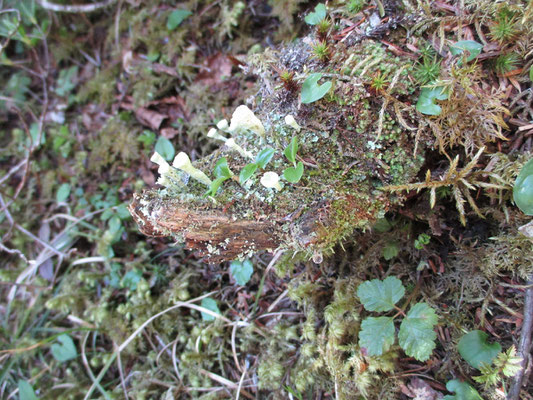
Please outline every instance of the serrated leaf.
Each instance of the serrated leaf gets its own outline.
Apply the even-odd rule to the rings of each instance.
[[[448,391],[455,393],[455,395],[448,395],[443,398],[443,400],[483,400],[482,398],[476,390],[466,382],[462,382],[457,379],[447,382],[446,387]]]
[[[379,218],[373,226],[373,230],[379,233],[383,233],[388,231],[392,228],[392,224],[385,218]]]
[[[302,85],[301,98],[301,102],[304,104],[308,104],[319,100],[325,96],[332,86],[332,82],[328,81],[319,86],[317,83],[320,78],[322,77],[322,73],[315,73],[309,75]]]
[[[217,162],[214,167],[214,174],[216,178],[224,178],[228,179],[232,177],[234,175],[231,171],[228,166],[227,160],[224,156],[217,161]]]
[[[56,194],[56,202],[59,203],[63,202],[67,200],[70,194],[71,190],[70,184],[68,183],[63,183],[58,189],[57,193]]]
[[[263,170],[272,158],[275,152],[276,151],[272,148],[268,147],[260,151],[257,155],[255,160],[257,165]]]
[[[73,341],[70,336],[66,334],[63,334],[57,337],[57,339],[60,343],[56,343],[52,344],[51,348],[51,352],[53,356],[57,361],[61,362],[65,362],[69,360],[74,359],[77,355],[77,351]]]
[[[155,145],[155,151],[161,155],[166,161],[170,161],[174,158],[175,152],[174,148],[172,144],[168,139],[163,136],[160,136],[157,141]]]
[[[395,330],[392,318],[388,317],[368,317],[362,321],[361,328],[359,335],[359,346],[367,349],[369,355],[374,356],[378,356],[389,350],[391,345],[394,343],[394,336]]]
[[[383,249],[383,257],[388,261],[397,256],[399,252],[399,248],[397,243],[395,242],[388,242]]]
[[[436,116],[440,114],[442,110],[440,106],[434,102],[437,100],[446,100],[449,96],[445,93],[444,93],[442,88],[429,88],[425,87],[421,89],[419,98],[416,105],[416,110],[423,114],[428,115]]]
[[[292,163],[294,164],[296,163],[296,159],[295,158],[299,147],[298,142],[296,137],[293,137],[290,143],[284,150],[284,154],[287,159]]]
[[[405,289],[401,282],[398,278],[391,276],[382,281],[377,279],[366,281],[359,285],[357,292],[358,297],[366,310],[371,311],[389,311],[394,308],[394,305],[405,295]]]
[[[206,309],[214,312],[220,315],[220,311],[215,300],[208,297],[203,299],[202,298],[201,306]],[[201,311],[202,320],[205,321],[210,321],[215,320],[216,317],[212,315],[202,312]]]
[[[246,285],[249,281],[253,273],[253,265],[250,260],[246,260],[243,262],[236,260],[231,262],[230,267],[230,271],[231,275],[235,280],[238,285],[242,286]]]
[[[251,178],[258,168],[258,165],[255,163],[250,163],[252,164],[247,164],[241,171],[239,175],[239,182],[242,186],[247,180]]]
[[[299,182],[303,174],[304,168],[303,163],[299,161],[296,167],[290,167],[284,170],[283,175],[284,179],[291,183],[295,183]]]
[[[487,342],[488,334],[479,330],[474,330],[464,335],[458,343],[458,351],[466,362],[474,368],[479,369],[483,364],[487,365],[491,365],[495,357],[498,355],[501,350],[501,345],[496,342],[491,344]]]
[[[450,46],[450,53],[455,56],[463,54],[465,51],[469,54],[466,59],[466,62],[470,62],[479,55],[483,47],[483,45],[475,41],[469,40],[462,40]]]
[[[189,16],[193,13],[188,10],[182,9],[178,9],[173,11],[169,14],[167,21],[167,25],[166,25],[168,30],[174,30]]]
[[[33,388],[27,381],[23,380],[19,380],[18,382],[19,400],[38,400],[38,397],[36,396]]]
[[[436,345],[435,341],[436,335],[433,329],[438,322],[438,318],[433,308],[424,303],[416,303],[410,310],[400,325],[400,330],[398,336],[400,345],[407,355],[411,356],[420,361],[424,361],[428,359]]]
[[[304,19],[307,24],[312,25],[316,25],[320,23],[326,16],[326,8],[325,4],[321,3],[320,3],[315,6],[314,12],[309,13]]]

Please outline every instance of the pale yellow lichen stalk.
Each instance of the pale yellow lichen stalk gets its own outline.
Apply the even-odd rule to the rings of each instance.
[[[225,119],[223,119],[219,121],[216,126],[217,126],[217,128],[225,132],[227,132],[229,128],[228,121]]]
[[[193,166],[187,154],[181,151],[175,158],[173,162],[174,167],[183,171],[190,175],[194,179],[208,186],[210,186],[212,182],[207,176],[207,175]]]
[[[277,173],[273,172],[267,172],[261,177],[260,182],[264,187],[269,188],[274,188],[280,191],[282,190],[281,186],[279,182],[279,176]]]
[[[227,138],[225,137],[219,133],[218,132],[216,128],[212,128],[208,131],[207,136],[207,137],[225,142],[227,141]]]
[[[238,152],[242,156],[246,158],[254,159],[253,155],[248,151],[244,150],[242,147],[237,144],[233,138],[226,140],[226,146],[231,149]]]
[[[241,104],[234,112],[232,116],[230,125],[228,131],[232,134],[238,133],[244,130],[248,130],[252,131],[261,137],[264,137],[265,133],[265,129],[262,123],[247,106]]]
[[[285,123],[294,129],[298,132],[300,132],[301,128],[295,120],[293,116],[292,115],[289,115],[285,116]]]
[[[183,185],[181,178],[178,174],[161,155],[156,151],[152,156],[150,160],[158,165],[159,165],[158,172],[160,176],[157,181],[157,184],[167,187],[171,186],[172,184]]]

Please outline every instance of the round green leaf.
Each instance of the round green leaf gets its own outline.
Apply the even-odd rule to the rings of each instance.
[[[322,3],[320,3],[315,6],[314,12],[309,13],[304,19],[307,24],[312,25],[316,25],[320,23],[326,16],[326,6]]]
[[[19,396],[19,400],[38,400],[38,398],[35,394],[33,387],[26,381],[24,380],[19,380],[18,383]]]
[[[357,292],[358,297],[366,310],[371,311],[390,311],[394,306],[405,294],[405,289],[401,282],[398,278],[391,276],[382,281],[377,279],[366,281],[359,285]]]
[[[501,345],[496,342],[491,344],[487,342],[488,334],[479,330],[474,330],[464,335],[459,342],[458,347],[459,352],[465,361],[473,367],[479,370],[482,365],[490,366],[493,360],[501,350]]]
[[[184,9],[179,9],[172,11],[169,15],[167,21],[167,25],[166,25],[168,30],[173,30],[177,28],[188,16],[192,15],[192,12],[189,11]]]
[[[361,330],[359,333],[359,346],[366,348],[369,355],[374,356],[378,356],[389,350],[390,346],[394,343],[394,336],[395,330],[392,318],[388,317],[370,317],[363,320],[361,326]]]
[[[160,136],[157,141],[155,147],[155,151],[161,155],[166,161],[170,161],[174,158],[175,152],[174,148],[172,144],[168,139],[163,136]]]
[[[249,281],[253,273],[253,265],[250,260],[246,260],[242,262],[236,260],[231,262],[230,267],[230,271],[231,275],[235,280],[238,285],[243,286]]]
[[[524,165],[515,182],[513,189],[513,198],[517,206],[527,215],[533,215],[533,158]]]
[[[429,88],[425,87],[421,89],[419,98],[416,105],[416,110],[423,114],[436,116],[440,114],[442,110],[440,106],[434,102],[437,100],[446,100],[449,96],[443,92],[442,88]]]
[[[74,359],[77,355],[77,351],[73,341],[70,336],[66,334],[63,334],[57,337],[57,339],[60,343],[56,343],[52,344],[51,349],[52,354],[55,359],[60,362],[65,362],[69,360]]]
[[[466,382],[462,382],[457,379],[447,382],[446,387],[447,390],[456,394],[452,396],[448,395],[443,398],[443,400],[482,400],[482,398],[476,390]]]
[[[290,167],[284,170],[283,175],[284,179],[291,183],[295,183],[299,182],[303,174],[304,168],[304,166],[302,162],[298,162],[297,166],[295,167]]]
[[[475,41],[469,40],[462,40],[450,46],[450,51],[453,56],[464,54],[465,50],[468,54],[466,61],[467,62],[471,61],[479,55],[483,47],[483,45]]]
[[[59,203],[63,202],[67,200],[70,194],[71,190],[70,184],[68,183],[63,183],[58,189],[57,193],[56,194],[56,201]]]
[[[331,88],[332,86],[332,82],[328,81],[319,86],[317,83],[320,78],[322,77],[322,73],[315,73],[309,75],[302,85],[301,98],[301,102],[304,104],[308,104],[316,101],[324,97]]]
[[[207,297],[202,300],[201,305],[204,308],[211,311],[216,312],[214,313],[220,314],[220,311],[215,300],[211,298]],[[211,321],[215,319],[216,317],[212,315],[207,313],[201,312],[201,314],[203,321]]]

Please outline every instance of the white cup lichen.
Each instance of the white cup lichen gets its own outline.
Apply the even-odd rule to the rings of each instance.
[[[245,130],[249,130],[255,133],[261,137],[265,137],[265,130],[263,124],[247,106],[243,105],[237,107],[232,116],[230,125],[228,131],[232,134],[241,132]]]
[[[228,131],[229,125],[227,120],[226,119],[222,119],[216,124],[217,128],[223,131]]]
[[[279,182],[279,176],[276,172],[272,172],[271,171],[264,173],[260,180],[260,182],[264,187],[269,188],[274,188],[280,191],[282,190],[281,186]]]
[[[218,140],[224,142],[228,141],[226,140],[228,139],[219,133],[218,132],[216,128],[212,128],[208,131],[207,136],[207,137]]]
[[[227,147],[233,150],[238,152],[242,157],[253,159],[253,154],[248,151],[244,150],[242,147],[237,144],[233,138],[229,139],[227,139],[225,143]]]
[[[208,178],[206,174],[193,166],[187,154],[181,151],[175,158],[173,162],[174,167],[183,171],[190,175],[194,179],[208,186],[210,186],[212,182],[210,178]]]
[[[294,129],[298,132],[300,132],[301,128],[292,115],[286,115],[285,118],[285,123]]]

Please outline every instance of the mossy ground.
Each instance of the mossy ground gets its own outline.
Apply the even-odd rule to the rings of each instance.
[[[21,381],[29,383],[41,399],[101,398],[168,399],[235,398],[240,387],[240,398],[405,399],[415,397],[413,373],[443,395],[448,380],[459,377],[473,385],[486,399],[498,399],[510,386],[510,380],[488,388],[471,380],[478,373],[459,356],[456,344],[465,331],[481,328],[506,349],[517,344],[523,320],[524,283],[532,273],[533,243],[517,230],[529,220],[512,202],[512,185],[520,169],[531,156],[531,132],[522,128],[532,120],[530,79],[533,5],[524,1],[426,3],[381,1],[337,1],[328,3],[329,30],[320,33],[302,21],[315,7],[302,1],[240,2],[193,1],[183,3],[126,1],[86,14],[51,13],[37,6],[34,20],[22,9],[21,27],[1,53],[0,77],[9,84],[1,91],[0,230],[2,237],[0,284],[0,398],[16,398]],[[208,129],[246,101],[268,129],[267,141],[261,145],[253,134],[237,137],[239,144],[254,153],[267,144],[277,151],[267,169],[281,173],[289,164],[282,151],[295,134],[300,142],[299,156],[307,163],[302,181],[279,192],[261,187],[255,174],[248,189],[229,179],[213,201],[203,197],[206,187],[191,181],[185,189],[157,194],[195,201],[194,206],[221,208],[239,217],[283,218],[292,215],[295,223],[282,230],[284,243],[271,266],[272,254],[259,253],[252,256],[255,272],[245,287],[236,284],[226,263],[207,265],[170,239],[142,237],[126,209],[133,193],[155,184],[157,167],[149,161],[158,137],[166,135],[177,151],[185,151],[208,175],[222,155],[236,175],[248,161],[205,137]],[[397,345],[381,357],[368,357],[357,342],[361,321],[366,315],[355,292],[362,281],[396,275],[408,289],[404,305],[424,300],[438,312],[437,347],[427,363],[408,358]],[[414,109],[421,87],[433,72],[420,70],[434,61],[439,65],[436,84],[447,89],[448,100],[438,102],[443,112],[433,118]],[[322,72],[334,89],[320,101],[300,105],[300,87],[309,72]],[[468,62],[449,53],[449,43],[474,39],[485,46],[478,59]],[[222,317],[206,322],[197,308],[206,294],[217,301]],[[304,218],[321,221],[318,245],[306,246]],[[59,334],[69,334],[76,350],[65,362],[55,351]],[[168,17],[175,8],[193,12],[175,30],[167,27]],[[317,39],[326,40],[331,57],[323,59],[312,56]],[[303,128],[298,134],[283,123],[285,115],[292,114]],[[145,115],[165,117],[155,130]],[[532,389],[530,382],[521,390],[525,399]],[[18,1],[6,1],[3,8],[18,6]]]

